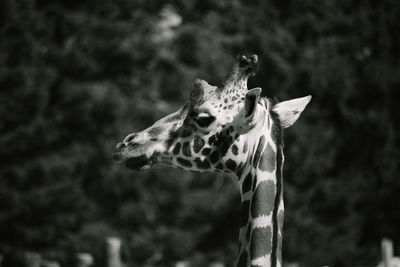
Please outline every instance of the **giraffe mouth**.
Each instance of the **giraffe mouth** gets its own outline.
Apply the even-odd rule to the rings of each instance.
[[[124,162],[126,167],[130,169],[135,170],[145,169],[151,166],[150,161],[145,155],[141,155],[143,156],[140,156],[129,158]]]

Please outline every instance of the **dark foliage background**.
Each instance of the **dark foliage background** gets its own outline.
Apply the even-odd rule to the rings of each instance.
[[[75,251],[89,251],[96,256],[98,266],[102,266],[103,236],[116,235],[123,238],[123,257],[128,266],[170,266],[178,260],[188,260],[195,266],[204,266],[213,261],[222,261],[231,267],[236,255],[237,221],[239,214],[239,196],[232,182],[223,175],[188,173],[161,165],[145,172],[131,172],[111,162],[113,146],[128,133],[142,129],[157,119],[177,109],[186,100],[195,78],[200,77],[214,84],[220,82],[231,66],[235,54],[240,52],[257,53],[261,61],[259,74],[250,81],[250,86],[261,86],[265,95],[278,97],[282,100],[313,94],[313,100],[296,125],[286,132],[285,198],[286,206],[284,256],[285,262],[298,262],[304,266],[373,266],[380,260],[379,241],[387,235],[400,245],[399,172],[400,145],[398,132],[400,117],[398,103],[400,96],[400,4],[394,0],[371,1],[309,0],[297,1],[179,0],[175,1],[109,0],[98,1],[42,0],[2,0],[0,7],[0,252],[8,257],[4,266],[18,266],[21,253],[26,250],[35,250],[66,265]]]

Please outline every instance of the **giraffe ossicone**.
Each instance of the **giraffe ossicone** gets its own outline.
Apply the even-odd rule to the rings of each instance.
[[[127,135],[116,147],[112,158],[119,163],[123,163],[129,168],[137,170],[148,168],[157,163],[162,163],[187,170],[214,172],[229,172],[236,175],[242,199],[239,238],[239,251],[236,266],[282,266],[281,255],[283,219],[283,195],[282,178],[283,152],[282,129],[289,127],[295,122],[311,99],[311,95],[304,97],[278,103],[270,99],[261,97],[261,88],[247,89],[247,81],[250,76],[254,75],[258,67],[258,58],[255,54],[249,57],[241,55],[237,59],[231,72],[220,86],[213,86],[202,80],[196,79],[190,98],[179,110],[159,120],[143,131]]]

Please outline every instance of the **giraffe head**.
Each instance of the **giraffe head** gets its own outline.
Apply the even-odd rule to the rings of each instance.
[[[212,86],[203,80],[197,79],[194,83],[194,87],[186,104],[177,111],[161,119],[148,128],[140,132],[127,135],[122,142],[117,145],[113,156],[115,161],[125,164],[130,169],[145,169],[156,163],[162,163],[183,168],[188,170],[203,171],[215,171],[236,172],[248,159],[250,155],[248,146],[252,139],[260,135],[257,129],[263,125],[266,118],[274,113],[281,118],[282,127],[287,127],[295,122],[311,97],[302,98],[273,105],[271,101],[260,98],[261,88],[247,89],[247,79],[256,72],[258,64],[256,55],[248,57],[241,55],[237,60],[231,72],[220,87]]]

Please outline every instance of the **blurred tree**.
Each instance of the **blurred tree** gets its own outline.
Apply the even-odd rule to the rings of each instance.
[[[0,252],[16,259],[24,249],[36,249],[67,264],[75,251],[89,251],[95,255],[99,266],[104,266],[104,236],[121,235],[124,241],[124,258],[132,266],[168,266],[179,260],[188,260],[199,267],[215,260],[223,260],[230,267],[235,259],[239,200],[234,185],[223,176],[189,173],[161,166],[147,172],[133,173],[113,164],[110,157],[113,147],[126,133],[142,129],[160,117],[177,109],[189,95],[193,80],[198,77],[217,85],[231,66],[233,55],[240,52],[258,53],[261,60],[260,72],[248,85],[263,87],[265,95],[287,99],[312,93],[313,101],[300,122],[286,134],[285,188],[287,205],[284,242],[284,259],[308,266],[326,265],[337,266],[372,265],[379,260],[379,240],[385,235],[400,241],[399,221],[400,217],[396,196],[400,188],[398,159],[400,147],[398,133],[400,113],[396,102],[399,97],[400,6],[394,0],[372,1],[214,1],[196,0],[174,1],[107,0],[100,2],[91,0],[81,1],[3,0],[0,5],[0,223]],[[18,261],[5,257],[5,266],[18,266]]]

